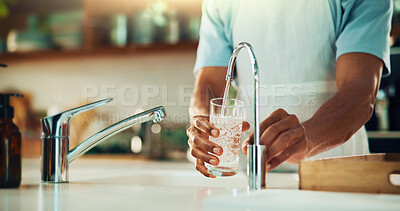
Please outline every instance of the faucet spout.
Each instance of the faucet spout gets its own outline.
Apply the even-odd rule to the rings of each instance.
[[[154,123],[162,121],[165,118],[166,114],[165,108],[162,106],[160,106],[155,108],[148,110],[138,114],[133,115],[104,129],[93,135],[77,146],[68,153],[67,157],[68,163],[70,163],[85,153],[98,144],[102,142],[108,138],[134,125],[142,123],[149,121],[153,121]]]
[[[260,96],[259,87],[259,72],[258,67],[257,60],[252,47],[249,43],[245,42],[240,42],[235,48],[230,59],[228,68],[226,78],[227,83],[224,96],[228,96],[230,85],[233,79],[232,75],[236,61],[238,55],[241,49],[246,49],[250,58],[251,65],[253,74],[253,97],[254,119],[254,145],[249,145],[247,149],[249,158],[248,164],[249,186],[250,190],[258,190],[266,187],[266,162],[265,164],[266,156],[266,146],[260,145],[260,130],[259,107],[259,100]]]
[[[229,85],[225,91],[225,92],[229,92],[230,84],[233,80],[233,72],[237,57],[240,51],[244,48],[246,49],[250,58],[251,65],[254,78],[253,83],[253,95],[254,121],[256,126],[254,130],[254,145],[260,145],[259,142],[259,137],[260,132],[259,127],[260,123],[259,116],[259,74],[257,60],[252,47],[249,43],[245,42],[240,42],[235,48],[233,52],[229,62],[228,69],[226,77],[226,80]]]
[[[93,135],[70,151],[69,150],[69,129],[70,119],[77,114],[94,108],[102,105],[111,101],[113,99],[105,99],[86,105],[79,107],[42,119],[42,142],[41,159],[42,181],[47,182],[53,182],[57,183],[64,182],[68,182],[68,164],[91,149],[98,144],[110,137],[134,125],[148,121],[159,122],[163,120],[166,116],[166,112],[163,106],[156,107],[138,114],[133,115],[110,126]]]

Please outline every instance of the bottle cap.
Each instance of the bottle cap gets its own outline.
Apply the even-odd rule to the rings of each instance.
[[[16,97],[23,97],[23,95],[19,94],[4,94],[0,93],[0,119],[5,118],[13,118],[14,116],[14,109],[11,105],[10,107],[10,98],[11,96]]]

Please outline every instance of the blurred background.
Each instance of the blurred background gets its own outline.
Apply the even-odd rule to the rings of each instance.
[[[7,68],[0,68],[0,93],[21,93],[26,96],[21,99],[12,99],[16,114],[15,121],[23,135],[23,156],[40,156],[40,119],[71,108],[108,97],[114,98],[113,102],[101,107],[74,117],[71,123],[70,147],[72,148],[96,132],[135,113],[160,105],[165,105],[168,115],[167,119],[159,124],[146,123],[125,131],[115,136],[91,150],[90,153],[123,153],[135,156],[159,159],[185,159],[187,147],[186,126],[189,120],[188,108],[194,80],[192,72],[198,40],[201,14],[201,0],[14,0],[0,0],[0,63],[7,64]]]
[[[0,0],[0,63],[7,64],[7,68],[0,68],[0,93],[20,93],[26,96],[21,99],[13,99],[12,103],[15,108],[15,122],[19,126],[23,139],[23,157],[38,157],[40,153],[40,119],[74,107],[112,96],[114,101],[105,106],[84,113],[73,118],[71,125],[70,147],[72,148],[99,130],[135,113],[160,105],[165,105],[168,115],[166,120],[158,124],[147,123],[133,127],[117,135],[92,149],[89,153],[96,154],[121,154],[141,158],[185,160],[187,156],[187,138],[185,130],[189,122],[188,108],[194,80],[192,70],[194,65],[199,33],[201,13],[201,0],[13,0]],[[366,125],[369,131],[371,152],[381,152],[400,151],[400,50],[394,46],[400,46],[400,0],[394,0],[393,28],[391,34],[391,45],[392,75],[383,79],[379,93],[374,115]]]

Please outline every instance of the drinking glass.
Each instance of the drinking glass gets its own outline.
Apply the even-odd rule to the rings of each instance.
[[[220,162],[218,166],[214,166],[210,164],[206,163],[206,166],[210,172],[212,174],[216,176],[230,176],[235,175],[238,171],[239,162],[240,144],[240,139],[242,131],[242,127],[244,108],[244,102],[236,99],[227,99],[226,105],[223,105],[223,98],[213,98],[210,102],[210,123],[219,129],[220,133],[219,137],[215,138],[209,136],[209,140],[217,144],[222,147],[224,153],[220,156],[217,156]]]

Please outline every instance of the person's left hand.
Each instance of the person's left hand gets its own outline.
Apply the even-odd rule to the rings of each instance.
[[[260,124],[260,145],[267,145],[267,170],[272,170],[285,161],[292,163],[298,163],[299,161],[308,157],[312,148],[309,140],[307,139],[304,126],[299,121],[295,115],[291,115],[282,109],[277,109]],[[247,154],[247,146],[250,144],[254,144],[254,131],[244,142],[242,146],[243,153]]]

